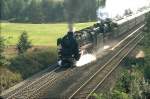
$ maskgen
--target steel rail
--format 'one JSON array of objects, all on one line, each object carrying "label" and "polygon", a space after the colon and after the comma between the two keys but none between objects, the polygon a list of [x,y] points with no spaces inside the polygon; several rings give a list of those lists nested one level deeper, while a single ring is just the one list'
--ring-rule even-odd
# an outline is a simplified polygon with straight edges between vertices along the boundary
[{"label": "steel rail", "polygon": [[[65,71],[61,73],[58,73],[57,76],[55,76],[51,79],[50,80],[46,81],[46,83],[43,84],[43,85],[38,88],[36,90],[34,90],[34,92],[31,92],[35,94],[30,94],[30,95],[28,95],[27,99],[37,99],[38,97],[37,96],[41,96],[40,94],[42,94],[45,93],[45,91],[42,91],[42,88],[44,88],[44,87],[53,87],[54,84],[56,80],[57,81],[57,80],[65,77],[73,71],[71,71],[71,68],[68,69]],[[64,75],[62,76],[62,75]],[[58,77],[59,77],[59,78]],[[58,78],[58,79],[57,78]]]},{"label": "steel rail", "polygon": [[123,51],[133,40],[134,42],[134,39],[138,37],[141,33],[139,34],[133,39],[125,46],[115,55],[105,64],[96,72],[93,76],[89,79],[78,89],[68,98],[71,99],[82,89],[82,88],[92,80],[95,76],[96,75],[106,67],[117,55],[121,53],[121,51]]},{"label": "steel rail", "polygon": [[[31,87],[31,86],[40,81],[43,79],[45,79],[45,77],[47,77],[51,75],[52,75],[53,72],[61,68],[56,66],[54,69],[47,74],[44,75],[38,79],[37,79],[25,87],[24,87],[11,95],[5,99],[12,99],[12,98],[17,96],[18,94],[20,96],[23,91],[25,91]],[[52,66],[54,66],[53,64]],[[55,65],[56,65],[56,64],[55,63]]]},{"label": "steel rail", "polygon": [[102,79],[99,83],[90,93],[86,98],[87,99],[89,99],[90,95],[104,82],[110,75],[118,66],[125,57],[134,49],[137,45],[144,37],[145,36],[141,37],[137,43],[127,52],[124,56],[116,65],[106,76]]},{"label": "steel rail", "polygon": [[[98,76],[98,74],[100,74],[101,73],[101,75],[103,75],[104,76],[104,74],[103,73],[105,73],[107,75],[105,71],[105,69],[106,69],[106,71],[109,72],[107,71],[107,68],[109,69],[109,68],[111,68],[111,67],[107,67],[107,66],[105,67],[103,69],[98,72],[96,72],[94,76],[91,77],[92,78],[87,81],[86,83],[83,84],[83,86],[82,86],[83,87],[78,90],[78,91],[74,94],[74,96],[71,97],[70,99],[75,98],[76,99],[75,97],[83,98],[84,97],[84,99],[85,99],[85,97],[90,94],[90,90],[92,90],[92,89],[90,89],[91,86],[94,86],[94,84],[93,83],[95,83],[95,82],[92,83],[92,80],[95,80],[95,77]],[[113,66],[113,65],[108,65],[108,66]],[[107,68],[106,68],[107,67]],[[102,73],[101,72],[102,72]],[[101,77],[101,76],[100,77]],[[92,84],[91,83],[92,83]]]}]

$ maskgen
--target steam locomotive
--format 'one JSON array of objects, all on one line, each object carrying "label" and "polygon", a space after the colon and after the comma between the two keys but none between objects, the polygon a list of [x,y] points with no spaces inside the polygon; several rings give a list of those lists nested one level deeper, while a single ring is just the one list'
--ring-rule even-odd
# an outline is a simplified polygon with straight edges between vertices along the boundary
[{"label": "steam locomotive", "polygon": [[[107,40],[118,38],[117,37],[122,35],[126,33],[126,32],[130,30],[134,27],[142,23],[144,23],[146,16],[146,15],[150,10],[150,9],[145,9],[147,10],[139,11],[139,12],[135,14],[131,14],[127,16],[126,17],[119,20],[113,20],[109,18],[105,19],[106,20],[101,20],[101,22],[99,23],[94,24],[94,25],[83,29],[79,31],[75,31],[74,36],[78,44],[80,52],[85,53],[92,53],[92,52],[97,50],[98,48],[103,47],[103,43],[104,45]],[[57,42],[58,50],[58,54],[59,66],[64,59],[63,58],[61,53],[62,49],[61,44],[61,38],[59,38]],[[75,62],[73,57],[70,57],[64,60],[69,60],[67,65],[73,65]],[[64,62],[63,66],[65,64]]]}]

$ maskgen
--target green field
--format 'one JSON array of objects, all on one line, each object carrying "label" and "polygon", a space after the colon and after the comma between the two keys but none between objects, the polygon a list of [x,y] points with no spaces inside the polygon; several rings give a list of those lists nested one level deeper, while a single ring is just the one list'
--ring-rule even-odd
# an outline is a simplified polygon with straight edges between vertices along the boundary
[{"label": "green field", "polygon": [[[18,39],[20,35],[23,31],[26,31],[28,33],[29,37],[29,38],[31,41],[33,45],[41,45],[56,46],[56,44],[57,38],[61,37],[66,33],[68,29],[67,28],[67,24],[63,23],[49,24],[29,24],[13,23],[1,23],[1,31],[2,35],[6,40],[6,44],[9,45],[15,45],[18,41]],[[94,24],[94,22],[90,22],[86,23],[79,23],[75,24],[75,29],[78,30],[79,30],[86,27],[90,26]]]}]

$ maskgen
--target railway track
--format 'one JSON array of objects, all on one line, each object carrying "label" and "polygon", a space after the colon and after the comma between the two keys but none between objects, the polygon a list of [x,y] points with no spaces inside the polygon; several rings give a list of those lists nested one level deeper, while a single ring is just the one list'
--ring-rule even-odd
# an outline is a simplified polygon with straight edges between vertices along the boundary
[{"label": "railway track", "polygon": [[8,99],[29,99],[34,98],[39,94],[36,94],[40,92],[38,91],[42,89],[42,88],[47,86],[48,84],[48,86],[53,85],[58,78],[60,79],[62,76],[60,75],[64,75],[68,73],[69,70],[70,72],[70,69],[68,69],[59,73],[56,72],[59,71],[60,71],[65,68],[63,68],[56,66],[53,70],[48,73],[44,75],[38,79],[32,82],[26,86],[19,89],[19,90],[7,97],[5,98]]},{"label": "railway track", "polygon": [[[62,70],[62,71],[60,70],[63,68],[59,67],[56,66],[53,70],[46,74],[42,76],[38,79],[37,79],[34,81],[30,83],[26,86],[22,87],[14,93],[10,95],[7,97],[5,98],[8,99],[36,99],[40,96],[45,92],[44,89],[48,86],[52,86],[56,83],[55,82],[61,79],[66,76],[74,70],[70,68],[66,70]],[[61,71],[61,72],[57,73],[57,71]],[[71,98],[75,97],[73,96],[74,97],[69,97]]]},{"label": "railway track", "polygon": [[127,56],[130,51],[134,49],[134,48],[143,38],[142,36],[141,38],[141,33],[137,35],[137,36],[127,43],[127,45],[125,46],[114,56],[103,66],[92,76],[79,88],[73,93],[72,94],[69,98],[70,99],[88,99],[95,90],[102,84],[113,71],[117,68],[120,63],[124,58],[125,57]]},{"label": "railway track", "polygon": [[56,70],[57,72],[57,70],[62,72],[57,73],[53,74],[56,75],[54,77],[50,77],[50,79],[45,79],[48,81],[41,86],[40,87],[36,87],[36,90],[34,90],[33,94],[27,95],[29,96],[25,99],[37,99],[43,95],[44,94],[48,92],[44,90],[48,88],[52,88],[57,82],[57,81],[61,81],[61,79],[63,79],[69,75],[70,73],[71,75],[71,72],[76,68],[71,69],[73,68],[70,68],[66,70],[62,70],[62,68],[60,68]]},{"label": "railway track", "polygon": [[[68,75],[66,75],[65,79],[60,80],[59,82],[52,87],[47,87],[43,92],[46,94],[41,95],[40,98],[53,99],[68,99],[69,95],[71,95],[80,85],[81,87],[83,83],[91,76],[102,66],[106,63],[107,63],[108,59],[110,62],[110,60],[114,55],[118,54],[118,51],[123,47],[132,39],[134,39],[134,37],[138,35],[138,36],[140,35],[138,31],[137,33],[137,30],[140,30],[142,29],[144,25],[139,26],[136,30],[132,31],[133,35],[127,39],[126,40],[124,43],[125,44],[122,44],[116,48],[115,49],[114,51],[111,51],[107,57],[104,58],[106,59],[100,62],[97,62],[93,64],[90,64],[87,66],[83,66],[83,68],[79,68],[75,70],[74,70]],[[102,65],[96,65],[100,63]],[[92,65],[92,68],[90,68],[91,66]]]},{"label": "railway track", "polygon": [[27,86],[31,84],[36,81],[37,81],[46,74],[48,73],[46,72],[51,72],[53,70],[57,67],[57,64],[52,64],[54,65],[49,65],[49,67],[36,74],[29,78],[19,83],[12,87],[7,90],[4,91],[1,95],[5,97],[8,97],[15,93],[21,89],[22,89]]},{"label": "railway track", "polygon": [[[46,80],[44,79],[50,77],[48,76],[53,76],[53,72],[58,69],[59,69],[59,67],[55,67],[53,70],[45,75],[44,75],[38,79],[37,79],[34,81],[30,83],[26,86],[19,89],[19,90],[7,97],[5,98],[8,99],[14,99],[18,98],[25,99],[30,95],[32,94],[35,89],[36,88],[38,88],[34,86],[36,86],[40,87],[41,85],[45,83],[46,82],[42,82],[41,81]],[[41,82],[42,83],[38,83],[40,82]]]}]

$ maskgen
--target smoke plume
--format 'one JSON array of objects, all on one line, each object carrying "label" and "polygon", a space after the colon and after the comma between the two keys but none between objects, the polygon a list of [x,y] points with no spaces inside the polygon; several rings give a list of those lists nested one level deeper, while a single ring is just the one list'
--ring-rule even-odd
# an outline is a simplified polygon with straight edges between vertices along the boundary
[{"label": "smoke plume", "polygon": [[[82,12],[86,9],[92,9],[90,7],[94,8],[93,5],[96,0],[64,0],[65,12],[66,18],[69,25],[68,26],[70,31],[72,31],[73,27],[73,23],[77,21],[78,21],[80,14],[85,14],[80,12]],[[89,11],[89,13],[93,13],[91,12]],[[96,13],[96,8],[95,11]]]},{"label": "smoke plume", "polygon": [[[105,5],[104,7],[100,7],[97,11],[97,15],[98,19],[105,19],[106,17],[110,18],[114,18],[118,16],[122,16],[120,17],[124,16],[125,10],[129,10],[129,9],[134,13],[136,13],[140,8],[145,7],[150,5],[150,0],[106,0]],[[107,12],[107,17],[106,15]]]},{"label": "smoke plume", "polygon": [[68,24],[69,31],[73,31],[73,23],[75,20],[77,16],[78,10],[80,8],[80,4],[81,0],[64,0],[65,12],[66,17]]}]

